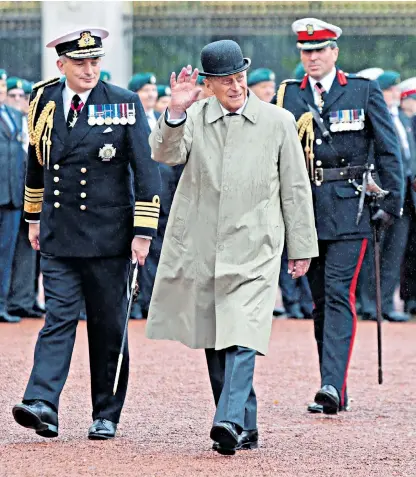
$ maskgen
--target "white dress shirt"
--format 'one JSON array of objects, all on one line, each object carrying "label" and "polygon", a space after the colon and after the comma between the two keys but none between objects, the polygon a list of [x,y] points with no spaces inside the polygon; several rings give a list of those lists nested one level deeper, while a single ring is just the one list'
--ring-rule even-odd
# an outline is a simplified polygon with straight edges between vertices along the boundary
[{"label": "white dress shirt", "polygon": [[76,94],[80,97],[84,108],[92,89],[84,92],[82,93],[77,93],[74,91],[69,87],[67,82],[66,81],[65,86],[65,87],[62,92],[63,104],[65,120],[67,120],[68,115],[71,105],[72,100],[75,94]]},{"label": "white dress shirt", "polygon": [[155,116],[154,111],[152,108],[151,110],[147,111],[145,111],[146,116],[150,129],[153,130],[157,123],[157,120]]},{"label": "white dress shirt", "polygon": [[[326,93],[329,93],[336,76],[336,68],[334,67],[328,75],[327,75],[318,82],[320,82]],[[319,105],[320,101],[320,97],[319,93],[318,93],[315,88],[315,84],[319,81],[310,76],[309,77],[309,82],[313,93],[315,105]]]}]

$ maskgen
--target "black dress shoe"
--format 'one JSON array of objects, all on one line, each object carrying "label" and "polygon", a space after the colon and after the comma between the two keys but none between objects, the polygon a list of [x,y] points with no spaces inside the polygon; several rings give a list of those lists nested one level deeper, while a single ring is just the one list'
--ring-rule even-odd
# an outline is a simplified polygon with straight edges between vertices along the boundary
[{"label": "black dress shoe", "polygon": [[44,304],[41,304],[36,301],[33,306],[33,310],[36,311],[43,313],[43,314],[46,313],[46,309]]},{"label": "black dress shoe", "polygon": [[371,313],[365,312],[363,312],[362,315],[362,320],[365,321],[377,321],[377,320],[376,316]]},{"label": "black dress shoe", "polygon": [[[323,406],[314,402],[310,403],[307,407],[307,411],[313,414],[319,414],[323,413]],[[340,406],[339,411],[341,412],[346,411],[344,412],[349,412],[351,409],[349,403],[347,402],[344,406]]]},{"label": "black dress shoe", "polygon": [[20,425],[26,428],[34,429],[38,435],[49,438],[58,437],[58,415],[56,411],[44,401],[38,400],[34,400],[15,405],[12,410],[15,421]]},{"label": "black dress shoe", "polygon": [[392,311],[388,313],[383,313],[383,318],[391,322],[407,322],[411,319],[408,313],[404,313],[399,311]]},{"label": "black dress shoe", "polygon": [[21,321],[21,318],[18,316],[11,315],[8,313],[4,311],[0,313],[0,324],[1,322],[6,323],[17,323]]},{"label": "black dress shoe", "polygon": [[239,437],[238,446],[237,444],[236,450],[246,450],[257,449],[258,447],[258,432],[257,428],[252,430],[243,430]]},{"label": "black dress shoe", "polygon": [[323,414],[337,414],[340,406],[340,399],[337,391],[335,387],[331,385],[324,385],[317,393],[314,400],[316,404],[323,406]]},{"label": "black dress shoe", "polygon": [[304,316],[298,303],[295,303],[287,307],[286,308],[286,314],[289,319],[304,319]]},{"label": "black dress shoe", "polygon": [[236,451],[237,446],[239,442],[239,435],[236,424],[229,422],[225,421],[221,421],[214,424],[211,430],[210,435],[211,439],[218,444],[215,450],[219,453],[223,455],[234,455]]},{"label": "black dress shoe", "polygon": [[273,311],[273,316],[280,316],[285,314],[285,309],[282,307],[275,307]]},{"label": "black dress shoe", "polygon": [[26,310],[21,308],[17,308],[15,309],[11,309],[7,311],[12,315],[15,316],[22,318],[29,318],[38,319],[43,318],[43,313],[40,312],[33,309],[31,310]]},{"label": "black dress shoe", "polygon": [[107,440],[115,437],[116,432],[117,428],[117,424],[111,421],[101,418],[97,418],[93,423],[89,429],[88,434],[88,439],[93,440]]},{"label": "black dress shoe", "polygon": [[[258,448],[258,429],[252,430],[243,430],[239,437],[238,443],[235,450],[249,450]],[[212,449],[217,451],[219,446],[218,442],[214,442]]]}]

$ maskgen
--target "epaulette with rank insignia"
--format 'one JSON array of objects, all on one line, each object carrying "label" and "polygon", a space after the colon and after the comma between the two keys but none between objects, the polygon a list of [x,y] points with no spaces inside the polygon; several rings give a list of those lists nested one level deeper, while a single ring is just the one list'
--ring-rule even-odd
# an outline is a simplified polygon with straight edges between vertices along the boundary
[{"label": "epaulette with rank insignia", "polygon": [[56,82],[60,81],[60,79],[59,77],[55,77],[50,79],[38,82],[33,86],[33,90],[37,89],[41,87],[49,86],[56,83]]},{"label": "epaulette with rank insignia", "polygon": [[278,89],[276,96],[276,105],[279,107],[283,107],[284,97],[285,92],[286,88],[287,85],[293,83],[299,83],[302,81],[295,79],[287,79],[282,81]]}]

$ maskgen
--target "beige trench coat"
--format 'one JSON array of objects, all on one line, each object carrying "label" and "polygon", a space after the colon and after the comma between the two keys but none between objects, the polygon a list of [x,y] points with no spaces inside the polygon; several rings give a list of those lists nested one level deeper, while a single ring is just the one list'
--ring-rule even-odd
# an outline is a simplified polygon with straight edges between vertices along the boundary
[{"label": "beige trench coat", "polygon": [[163,114],[149,137],[154,160],[171,165],[186,164],[173,201],[154,287],[147,323],[147,338],[179,341],[191,348],[212,348],[221,349],[236,345],[254,349],[263,354],[267,353],[279,274],[281,253],[286,235],[289,259],[309,258],[318,255],[317,241],[310,186],[293,116],[288,111],[261,101],[252,92],[241,116],[224,117],[219,101],[214,97],[199,101],[189,108],[185,124],[174,128],[167,126]]}]

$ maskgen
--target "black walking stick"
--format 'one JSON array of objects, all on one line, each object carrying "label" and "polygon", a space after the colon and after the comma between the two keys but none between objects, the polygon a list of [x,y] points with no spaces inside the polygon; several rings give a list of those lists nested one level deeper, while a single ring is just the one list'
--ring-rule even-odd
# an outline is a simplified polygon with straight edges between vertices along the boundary
[{"label": "black walking stick", "polygon": [[122,362],[123,360],[125,343],[127,338],[128,323],[130,318],[131,310],[135,295],[135,290],[137,281],[138,269],[138,262],[137,260],[134,268],[133,275],[130,288],[130,293],[126,318],[120,350],[118,360],[117,367],[113,389],[113,395],[116,395],[119,380]]},{"label": "black walking stick", "polygon": [[[383,319],[382,315],[381,292],[380,250],[381,233],[383,225],[379,220],[372,220],[373,243],[374,253],[375,278],[376,292],[376,307],[377,329],[378,372],[378,383],[383,384],[382,354],[382,323]],[[385,198],[390,192],[380,188],[375,182],[371,174],[375,166],[370,165],[364,174],[363,179],[363,183],[361,187],[361,195],[359,203],[359,208],[357,218],[357,225],[359,224],[363,211],[365,196],[371,197],[370,209],[372,218],[374,219],[379,208],[379,201]]]},{"label": "black walking stick", "polygon": [[373,231],[374,262],[375,270],[376,299],[376,307],[377,329],[377,337],[378,359],[378,384],[383,384],[382,355],[382,319],[383,321],[381,303],[381,285],[380,262],[380,249],[381,227],[378,221],[373,221],[372,227]]}]

